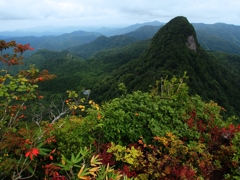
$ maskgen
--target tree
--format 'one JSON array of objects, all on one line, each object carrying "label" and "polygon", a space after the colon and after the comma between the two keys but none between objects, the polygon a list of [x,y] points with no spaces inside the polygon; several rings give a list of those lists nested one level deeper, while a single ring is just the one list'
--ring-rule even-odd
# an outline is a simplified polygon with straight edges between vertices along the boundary
[{"label": "tree", "polygon": [[[33,66],[31,66],[29,70],[20,71],[14,75],[11,71],[12,67],[22,64],[23,57],[23,53],[28,50],[33,50],[29,44],[24,45],[18,44],[15,41],[7,42],[0,40],[0,60],[2,63],[2,69],[0,72],[0,115],[1,113],[0,126],[1,131],[0,136],[0,177],[11,177],[12,179],[31,178],[34,174],[38,164],[35,159],[38,155],[46,156],[49,150],[43,148],[47,141],[49,142],[54,140],[50,133],[51,127],[42,128],[30,127],[31,123],[27,124],[23,126],[25,120],[27,120],[26,113],[28,109],[28,105],[34,101],[44,98],[37,92],[38,83],[47,80],[53,79],[55,76],[50,74],[47,70],[40,71]],[[8,49],[13,49],[13,54],[3,54],[3,51]]]}]

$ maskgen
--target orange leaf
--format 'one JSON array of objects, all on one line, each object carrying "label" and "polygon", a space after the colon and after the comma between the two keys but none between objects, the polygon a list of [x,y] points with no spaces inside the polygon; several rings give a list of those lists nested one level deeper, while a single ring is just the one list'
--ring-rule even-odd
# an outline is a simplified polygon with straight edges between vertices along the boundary
[{"label": "orange leaf", "polygon": [[99,112],[97,118],[100,119],[101,119],[101,114]]}]

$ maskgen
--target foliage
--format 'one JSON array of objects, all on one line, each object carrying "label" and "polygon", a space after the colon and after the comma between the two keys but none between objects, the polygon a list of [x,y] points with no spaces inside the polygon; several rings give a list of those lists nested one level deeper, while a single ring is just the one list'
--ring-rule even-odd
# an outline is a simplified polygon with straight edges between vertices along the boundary
[{"label": "foliage", "polygon": [[[175,132],[183,136],[190,133],[187,129],[186,125],[184,121],[187,117],[182,115],[189,113],[189,104],[191,100],[187,94],[187,87],[183,80],[185,76],[179,80],[175,77],[170,81],[163,79],[157,83],[151,92],[147,93],[136,91],[131,94],[126,94],[119,98],[116,98],[109,102],[102,105],[101,109],[92,113],[92,118],[98,119],[97,118],[96,114],[100,114],[99,123],[103,124],[101,128],[102,136],[101,141],[108,142],[113,142],[122,144],[126,144],[137,141],[139,137],[144,136],[144,139],[149,142],[154,135],[162,135],[170,131]],[[101,133],[97,134],[101,136]]]},{"label": "foliage", "polygon": [[53,124],[54,128],[54,130],[53,134],[56,138],[56,143],[57,149],[60,153],[65,155],[68,159],[70,157],[71,153],[77,154],[79,150],[79,148],[82,148],[86,146],[90,146],[90,144],[92,144],[91,138],[90,140],[89,137],[86,127],[84,127],[83,122],[83,118],[71,117],[72,118],[68,118],[62,119]]},{"label": "foliage", "polygon": [[[99,159],[99,155],[93,155],[90,160],[90,162],[84,160],[84,157],[89,154],[88,150],[86,148],[81,150],[75,157],[73,153],[71,155],[71,159],[67,159],[66,157],[62,155],[62,164],[56,164],[62,168],[60,169],[66,172],[69,179],[94,179],[98,180],[105,179],[110,179],[119,180],[122,176],[119,172],[115,171],[112,167],[109,166],[109,164],[106,166],[101,164],[101,159]],[[75,169],[80,169],[77,174]]]},{"label": "foliage", "polygon": [[[130,177],[137,179],[161,179],[165,178],[170,179],[221,179],[225,177],[229,179],[238,177],[238,173],[235,169],[239,166],[237,145],[240,126],[233,124],[237,122],[237,118],[232,117],[224,121],[220,112],[226,110],[213,101],[207,103],[202,101],[199,96],[188,96],[187,85],[183,82],[185,77],[178,79],[174,77],[169,80],[165,79],[159,80],[149,93],[144,93],[140,91],[136,91],[130,94],[126,94],[107,103],[103,104],[99,110],[91,111],[89,115],[86,119],[90,118],[101,124],[98,129],[92,129],[99,144],[106,142],[114,142],[110,145],[104,147],[108,149],[107,151],[101,150],[100,153],[105,164],[110,162]],[[134,156],[134,152],[130,149],[135,150],[141,150],[138,156]],[[126,92],[123,83],[119,87]],[[128,149],[121,145],[129,145]],[[140,138],[137,145],[132,143],[136,142]]]},{"label": "foliage", "polygon": [[[136,144],[129,144],[129,148],[123,147],[119,145],[112,144],[112,146],[108,147],[108,152],[114,155],[115,162],[116,167],[121,169],[121,171],[129,177],[133,177],[135,179],[223,179],[224,177],[227,179],[239,179],[239,171],[235,169],[239,166],[239,160],[237,147],[239,142],[239,135],[240,127],[231,124],[227,127],[222,127],[213,122],[213,126],[207,128],[199,128],[201,135],[198,139],[190,140],[187,138],[179,138],[178,134],[174,134],[168,131],[164,136],[155,136],[150,144],[145,143],[143,136]],[[211,123],[201,126],[204,127]],[[188,127],[192,128],[191,123]],[[209,132],[203,130],[208,129]],[[231,141],[234,145],[230,144]]]},{"label": "foliage", "polygon": [[127,148],[120,145],[116,145],[113,143],[111,143],[111,145],[106,152],[111,153],[115,156],[116,160],[117,161],[121,161],[132,165],[136,167],[140,165],[139,164],[137,160],[142,156],[142,153],[140,149],[135,149],[134,145],[133,147],[132,145],[131,148]]},{"label": "foliage", "polygon": [[[44,98],[38,94],[37,90],[38,86],[37,83],[54,78],[56,76],[48,74],[48,71],[39,71],[33,66],[28,70],[21,71],[15,75],[11,75],[10,71],[13,66],[21,64],[23,59],[22,54],[28,50],[33,50],[29,44],[24,45],[18,44],[14,41],[8,42],[0,41],[0,48],[1,54],[0,59],[6,68],[1,71],[0,98],[0,112],[2,116],[0,122],[1,133],[0,136],[0,154],[1,156],[0,161],[1,177],[10,177],[13,179],[26,178],[30,178],[36,175],[35,173],[37,168],[41,167],[41,163],[37,163],[38,160],[50,157],[52,153],[50,149],[46,149],[44,146],[55,141],[54,137],[51,134],[51,126],[44,128],[36,128],[30,123],[25,124],[23,121],[26,117],[27,104],[34,100]],[[3,50],[10,49],[8,48],[13,48],[14,52],[12,55],[8,54],[2,54]]]},{"label": "foliage", "polygon": [[123,92],[122,96],[100,105],[87,98],[82,98],[81,94],[76,91],[67,90],[68,97],[62,102],[61,106],[54,104],[48,110],[49,117],[43,122],[43,114],[33,114],[38,120],[29,118],[31,114],[25,112],[31,107],[32,112],[36,111],[35,102],[40,101],[44,97],[37,91],[39,83],[56,77],[49,74],[47,70],[39,71],[33,66],[14,75],[10,73],[11,67],[20,64],[24,51],[31,49],[29,45],[18,45],[14,42],[7,43],[1,40],[0,51],[13,47],[16,51],[11,55],[1,55],[0,58],[7,68],[1,73],[0,100],[0,111],[3,115],[1,120],[0,149],[0,178],[5,179],[29,179],[33,178],[42,179],[131,179],[139,180],[154,179],[239,179],[240,135],[240,126],[237,118],[233,116],[225,120],[221,114],[225,109],[213,101],[205,102],[198,95],[190,96],[188,92],[188,87],[185,81],[187,77],[185,72],[182,78],[162,78],[152,87],[150,92],[134,91],[130,94],[123,82],[119,84],[119,89]]}]

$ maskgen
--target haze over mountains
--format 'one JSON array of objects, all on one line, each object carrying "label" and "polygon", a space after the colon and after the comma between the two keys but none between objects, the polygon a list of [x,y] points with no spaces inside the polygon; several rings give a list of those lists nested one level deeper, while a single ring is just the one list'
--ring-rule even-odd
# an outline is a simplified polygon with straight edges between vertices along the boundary
[{"label": "haze over mountains", "polygon": [[[41,88],[46,94],[63,93],[69,89],[81,91],[85,88],[92,89],[91,98],[99,102],[109,100],[120,95],[118,88],[118,83],[124,83],[129,92],[139,89],[145,91],[149,91],[149,85],[154,83],[162,77],[175,75],[179,77],[186,71],[189,78],[187,83],[190,87],[190,93],[194,94],[198,94],[205,100],[214,100],[233,114],[238,114],[240,107],[240,73],[240,31],[240,26],[224,24],[190,24],[186,18],[181,16],[173,19],[166,24],[155,22],[144,24],[138,24],[122,29],[102,29],[96,32],[77,31],[56,36],[32,37],[25,37],[13,38],[19,43],[30,43],[36,50],[31,54],[27,54],[26,65],[34,64],[41,69],[47,69],[52,73],[56,74],[58,78],[50,82],[44,83]],[[5,38],[6,41],[10,40],[12,38]]]},{"label": "haze over mountains", "polygon": [[113,28],[105,27],[98,28],[90,27],[70,26],[63,27],[45,26],[41,26],[33,28],[25,29],[25,30],[5,31],[0,32],[0,36],[7,38],[10,37],[15,37],[32,36],[41,37],[39,36],[57,35],[55,36],[60,35],[66,33],[70,33],[72,32],[81,30],[82,31],[94,32],[98,32],[102,34],[103,35],[110,36],[120,34],[124,34],[137,29],[143,26],[148,25],[159,26],[165,24],[158,21],[152,21],[154,22],[139,23],[131,25],[127,27],[117,27]]},{"label": "haze over mountains", "polygon": [[[132,37],[138,40],[142,40],[152,38],[155,33],[165,24],[157,21],[156,21],[139,24],[135,24],[124,28],[109,28],[105,27],[98,29],[91,28],[87,31],[79,29],[79,27],[66,27],[58,29],[53,29],[53,31],[45,32],[44,29],[45,27],[39,28],[38,32],[21,31],[5,32],[0,32],[0,39],[5,39],[3,40],[9,41],[14,39],[19,43],[25,44],[28,43],[35,48],[35,51],[29,52],[24,56],[29,56],[34,52],[40,49],[59,50],[63,50],[68,48],[73,47],[79,46],[93,41],[100,36],[105,36],[107,37],[119,35],[124,35]],[[231,25],[222,23],[210,24],[195,23],[191,25],[193,25],[197,33],[198,38],[199,42],[206,50],[215,51],[221,51],[236,54],[240,54],[240,26]]]}]

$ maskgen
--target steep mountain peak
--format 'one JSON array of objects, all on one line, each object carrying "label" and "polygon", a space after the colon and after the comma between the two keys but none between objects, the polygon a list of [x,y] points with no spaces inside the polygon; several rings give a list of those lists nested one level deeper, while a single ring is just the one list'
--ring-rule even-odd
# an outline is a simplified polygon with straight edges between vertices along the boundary
[{"label": "steep mountain peak", "polygon": [[185,17],[181,16],[177,16],[179,17],[176,17],[171,20],[158,31],[155,35],[152,40],[151,47],[148,49],[151,49],[151,53],[162,48],[166,48],[166,46],[177,47],[181,46],[181,48],[187,48],[196,52],[199,46],[199,45],[196,34],[194,28]]}]

